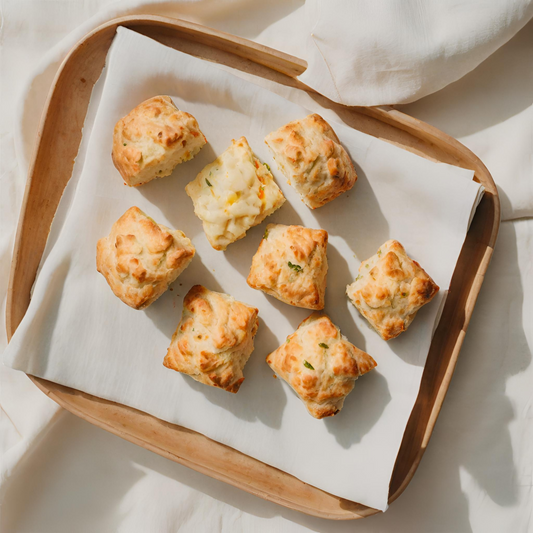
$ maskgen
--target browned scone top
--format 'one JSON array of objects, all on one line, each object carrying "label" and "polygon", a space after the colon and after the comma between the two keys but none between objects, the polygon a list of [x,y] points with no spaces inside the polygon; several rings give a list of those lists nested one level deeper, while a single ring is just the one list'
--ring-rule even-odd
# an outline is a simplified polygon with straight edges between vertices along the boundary
[{"label": "browned scone top", "polygon": [[261,290],[283,302],[293,306],[316,310],[324,309],[325,301],[326,279],[328,270],[327,253],[328,233],[324,230],[317,230],[295,225],[269,224],[257,251],[253,258],[250,272],[247,281],[252,288]]},{"label": "browned scone top", "polygon": [[155,222],[137,207],[130,207],[114,224],[108,236],[99,240],[97,244],[97,271],[104,275],[115,295],[128,305],[136,309],[146,308],[162,294],[190,263],[195,254],[195,249],[190,240],[180,230],[172,230]]},{"label": "browned scone top", "polygon": [[265,143],[269,146],[280,169],[308,207],[314,209],[324,205],[352,188],[357,179],[356,171],[350,158],[331,126],[319,114],[312,114],[302,119],[291,122],[271,133],[265,139]]},{"label": "browned scone top", "polygon": [[290,385],[304,403],[312,416],[318,419],[335,415],[342,409],[346,396],[352,391],[356,379],[371,370],[377,365],[373,358],[350,343],[326,315],[318,313],[314,313],[301,323],[295,333],[289,336],[284,344],[267,356],[266,361],[275,372]]},{"label": "browned scone top", "polygon": [[258,310],[234,299],[229,295],[211,291],[200,285],[192,286],[185,298],[181,320],[175,332],[164,360],[164,366],[189,375],[195,380],[208,385],[220,388],[236,394],[244,380],[243,369],[254,348],[253,340],[258,328]]},{"label": "browned scone top", "polygon": [[359,274],[353,283],[347,286],[347,295],[360,312],[386,341],[392,339],[407,330],[420,308],[431,300],[439,290],[438,286],[416,261],[412,260],[406,253],[404,248],[398,241],[390,240],[383,244],[375,255],[360,264]]},{"label": "browned scone top", "polygon": [[193,158],[206,143],[206,138],[200,130],[197,120],[189,113],[178,110],[169,96],[156,96],[141,103],[123,118],[118,121],[114,129],[112,156],[114,164],[128,186],[139,186],[153,179],[170,175],[176,165]]}]

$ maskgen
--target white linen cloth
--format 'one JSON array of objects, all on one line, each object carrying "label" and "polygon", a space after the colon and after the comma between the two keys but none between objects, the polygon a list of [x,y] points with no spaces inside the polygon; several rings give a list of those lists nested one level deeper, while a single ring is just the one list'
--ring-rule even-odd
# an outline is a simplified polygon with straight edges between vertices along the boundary
[{"label": "white linen cloth", "polygon": [[[407,532],[528,531],[532,509],[531,472],[533,444],[531,430],[531,386],[533,379],[531,359],[533,308],[531,263],[533,228],[531,220],[502,223],[495,255],[484,284],[448,394],[424,459],[405,493],[385,514],[355,523],[334,523],[291,512],[163,459],[88,424],[61,410],[31,384],[24,374],[0,366],[2,480],[0,496],[2,500],[1,529],[8,532],[135,531],[352,531]],[[59,60],[73,43],[118,4],[100,0],[42,2],[38,0],[3,1],[0,37],[0,102],[1,250],[0,298],[5,298],[14,227],[41,109]],[[401,109],[444,130],[470,147],[487,165],[500,189],[504,220],[532,216],[531,153],[527,135],[531,134],[533,28],[531,24],[458,83]],[[231,11],[205,11],[201,22],[254,39],[264,26],[283,27],[283,5],[277,15],[265,2],[256,16],[235,3],[242,13],[238,20]],[[187,18],[188,14],[176,3],[167,5],[165,14]],[[15,105],[20,96],[23,121],[19,121]],[[30,73],[32,81],[29,92],[22,90]],[[13,140],[18,147],[18,162],[14,164]],[[144,11],[161,12],[160,4]],[[5,345],[5,335],[0,333],[0,347]],[[291,36],[286,32],[279,47]]]},{"label": "white linen cloth", "polygon": [[466,74],[515,34],[533,16],[533,5],[529,1],[515,0],[500,2],[449,0],[433,0],[421,2],[417,0],[390,0],[371,2],[364,0],[310,0],[305,5],[305,26],[311,33],[307,34],[305,51],[302,55],[308,62],[308,69],[299,79],[333,100],[348,105],[373,105],[411,102],[436,91]]},{"label": "white linen cloth", "polygon": [[[357,187],[326,207],[311,212],[289,185],[278,179],[288,201],[268,221],[326,228],[330,234],[328,249],[329,265],[326,311],[352,342],[375,357],[379,368],[359,382],[339,417],[319,422],[308,416],[297,396],[281,388],[264,360],[310,312],[283,305],[246,285],[250,262],[264,231],[264,225],[249,231],[247,237],[220,253],[211,249],[184,189],[185,184],[227,147],[231,139],[246,136],[255,153],[281,178],[263,136],[292,120],[310,112],[204,61],[171,49],[125,28],[119,28],[107,58],[103,90],[86,154],[81,154],[81,175],[63,200],[66,217],[58,217],[49,242],[49,249],[33,291],[31,305],[5,353],[4,362],[9,366],[146,412],[197,431],[289,473],[328,492],[383,510],[387,507],[389,481],[406,424],[417,394],[434,327],[473,213],[484,189],[472,179],[473,171],[429,161],[393,145],[338,124],[333,127],[356,164],[359,176]],[[256,348],[244,371],[246,379],[237,396],[206,387],[162,367],[162,359],[179,319],[184,294],[194,283],[225,292],[260,309],[261,324],[255,342]],[[119,302],[94,267],[95,242],[107,234],[114,221],[134,204],[162,223],[185,231],[197,249],[196,259],[169,291],[145,312],[137,312]],[[190,163],[178,166],[172,178],[158,180],[138,189],[126,189],[108,154],[115,122],[138,103],[155,94],[170,94],[178,107],[195,115],[209,143]],[[361,261],[374,254],[383,242],[396,237],[442,288],[432,303],[420,311],[408,334],[386,344],[345,299],[345,286],[355,278]]]}]

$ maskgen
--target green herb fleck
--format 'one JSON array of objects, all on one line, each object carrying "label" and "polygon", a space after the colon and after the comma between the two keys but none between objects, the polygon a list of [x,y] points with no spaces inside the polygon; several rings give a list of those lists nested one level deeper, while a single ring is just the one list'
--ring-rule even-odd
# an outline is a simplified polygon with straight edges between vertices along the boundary
[{"label": "green herb fleck", "polygon": [[319,343],[319,347],[326,349],[330,348],[329,347],[327,344],[323,343]]},{"label": "green herb fleck", "polygon": [[286,342],[289,343],[290,343],[291,339],[289,338],[287,338]]},{"label": "green herb fleck", "polygon": [[266,229],[263,236],[263,239],[267,239],[269,232],[269,231],[270,230]]},{"label": "green herb fleck", "polygon": [[300,265],[294,264],[293,263],[289,261],[288,264],[289,268],[290,268],[296,271],[297,272],[301,272],[303,269]]},{"label": "green herb fleck", "polygon": [[377,253],[378,256],[380,256],[382,252],[380,248]]},{"label": "green herb fleck", "polygon": [[263,191],[265,190],[265,187],[264,186],[260,186],[260,190]]},{"label": "green herb fleck", "polygon": [[362,278],[362,275],[358,275],[355,279],[355,281],[357,281]]},{"label": "green herb fleck", "polygon": [[209,187],[212,187],[212,185],[206,177],[206,182]]},{"label": "green herb fleck", "polygon": [[406,297],[407,295],[407,293],[403,292],[401,293],[402,297]]},{"label": "green herb fleck", "polygon": [[314,370],[314,368],[310,363],[305,360],[304,359],[303,363],[305,367],[309,369]]},{"label": "green herb fleck", "polygon": [[267,169],[268,171],[272,171],[271,170],[268,164],[267,163],[263,163],[263,164]]},{"label": "green herb fleck", "polygon": [[366,264],[365,267],[368,268],[369,268],[369,264]]},{"label": "green herb fleck", "polygon": [[127,146],[127,143],[123,143],[124,146]]}]

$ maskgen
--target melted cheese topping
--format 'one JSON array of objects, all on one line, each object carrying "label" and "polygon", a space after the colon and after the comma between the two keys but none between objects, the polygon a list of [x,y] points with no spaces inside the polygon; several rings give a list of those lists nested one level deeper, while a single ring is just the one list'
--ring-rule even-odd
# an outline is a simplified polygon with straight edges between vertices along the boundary
[{"label": "melted cheese topping", "polygon": [[285,200],[271,173],[254,155],[246,139],[242,137],[237,141],[233,140],[231,146],[212,163],[206,166],[186,187],[186,191],[194,203],[195,214],[202,220],[205,233],[214,249],[223,250],[231,243],[245,236],[247,230],[260,223],[283,204]]}]

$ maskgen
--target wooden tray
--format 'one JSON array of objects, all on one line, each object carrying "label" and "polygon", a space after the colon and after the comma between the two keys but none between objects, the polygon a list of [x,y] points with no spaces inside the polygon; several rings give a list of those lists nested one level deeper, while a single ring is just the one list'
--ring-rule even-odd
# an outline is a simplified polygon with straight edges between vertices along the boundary
[{"label": "wooden tray", "polygon": [[[100,75],[117,26],[122,25],[178,50],[287,85],[309,91],[322,106],[335,109],[346,123],[354,128],[431,159],[474,170],[476,179],[485,186],[486,192],[473,220],[452,279],[450,292],[429,352],[418,397],[405,431],[390,483],[389,502],[393,502],[410,482],[426,448],[449,385],[470,318],[493,251],[500,220],[498,192],[489,172],[475,155],[453,138],[426,124],[389,107],[358,108],[341,106],[315,93],[294,78],[307,69],[304,61],[250,41],[181,20],[146,15],[125,17],[108,22],[90,33],[72,49],[59,68],[47,101],[28,178],[15,244],[6,310],[8,338],[12,336],[28,308],[31,288],[43,253],[52,221],[64,189],[71,176],[82,135],[82,130],[93,86]],[[286,473],[185,428],[165,422],[131,408],[104,400],[36,377],[30,377],[41,390],[63,407],[80,417],[123,438],[168,458],[266,499],[311,515],[337,520],[367,517],[380,511],[332,495],[311,486]]]}]

